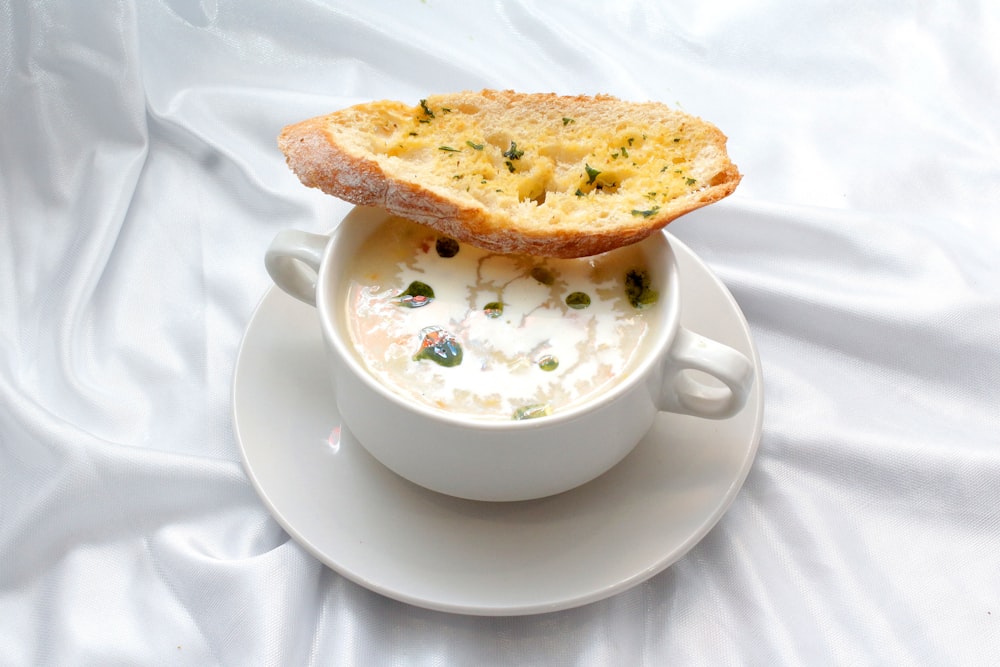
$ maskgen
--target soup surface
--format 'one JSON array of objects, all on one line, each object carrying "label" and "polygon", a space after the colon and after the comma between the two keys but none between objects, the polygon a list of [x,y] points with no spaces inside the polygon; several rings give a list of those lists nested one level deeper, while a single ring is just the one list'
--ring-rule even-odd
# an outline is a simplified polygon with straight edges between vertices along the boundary
[{"label": "soup surface", "polygon": [[587,401],[607,389],[627,374],[652,324],[658,294],[652,287],[651,268],[640,246],[631,246],[593,257],[569,260],[497,254],[451,240],[422,225],[393,216],[370,236],[347,268],[349,291],[345,304],[349,334],[360,359],[375,377],[399,394],[432,407],[487,419],[520,419],[542,417]]}]

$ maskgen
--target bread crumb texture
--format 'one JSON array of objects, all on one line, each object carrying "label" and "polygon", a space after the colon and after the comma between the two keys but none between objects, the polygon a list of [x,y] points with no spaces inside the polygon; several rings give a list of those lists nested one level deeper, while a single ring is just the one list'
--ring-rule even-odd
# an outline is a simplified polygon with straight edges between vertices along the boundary
[{"label": "bread crumb texture", "polygon": [[359,205],[381,206],[391,212],[429,225],[444,234],[494,251],[560,257],[592,255],[637,242],[683,214],[726,197],[734,191],[742,176],[727,155],[725,135],[711,123],[656,102],[626,102],[610,96],[563,96],[487,90],[430,96],[413,106],[397,101],[381,101],[358,105],[284,128],[278,140],[291,168],[305,184]]}]

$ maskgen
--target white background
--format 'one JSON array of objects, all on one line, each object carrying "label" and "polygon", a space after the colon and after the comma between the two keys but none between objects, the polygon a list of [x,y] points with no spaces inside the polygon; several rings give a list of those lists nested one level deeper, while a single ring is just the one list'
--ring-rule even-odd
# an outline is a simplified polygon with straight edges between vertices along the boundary
[{"label": "white background", "polygon": [[[539,665],[860,664],[983,665],[1000,663],[1000,10],[995,2],[652,2],[313,2],[3,0],[0,4],[0,665],[526,664]],[[270,285],[261,260],[272,235],[288,226],[325,233],[351,206],[301,186],[285,166],[274,139],[283,125],[358,102],[389,97],[413,103],[427,94],[485,87],[565,93],[606,93],[673,104],[719,125],[745,178],[734,196],[670,226],[728,285],[749,320],[763,362],[766,406],[760,453],[743,490],[717,528],[673,567],[631,590],[581,608],[537,616],[481,619],[424,610],[371,593],[327,569],[285,534],[264,508],[244,473],[230,419],[230,389],[238,345],[257,302]]]}]

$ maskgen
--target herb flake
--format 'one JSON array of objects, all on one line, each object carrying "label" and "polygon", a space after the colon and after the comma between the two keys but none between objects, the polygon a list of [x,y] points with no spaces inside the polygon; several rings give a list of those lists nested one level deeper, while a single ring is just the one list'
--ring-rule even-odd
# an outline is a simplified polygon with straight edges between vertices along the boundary
[{"label": "herb flake", "polygon": [[407,308],[419,308],[429,304],[434,298],[434,290],[428,285],[420,281],[413,281],[403,292],[396,297],[396,301],[399,306]]},{"label": "herb flake", "polygon": [[652,283],[648,271],[635,269],[631,269],[626,273],[625,280],[625,291],[627,299],[632,306],[637,309],[641,309],[654,305],[658,299],[658,291],[652,288]]},{"label": "herb flake", "polygon": [[538,362],[538,367],[543,371],[550,372],[555,370],[558,368],[559,362],[555,356],[551,355],[544,355]]},{"label": "herb flake", "polygon": [[487,317],[492,319],[499,318],[503,313],[503,303],[500,301],[494,301],[486,304],[483,309],[484,313]]},{"label": "herb flake", "polygon": [[413,361],[430,360],[444,367],[453,367],[461,364],[463,356],[462,347],[454,335],[438,326],[431,326],[423,329],[420,333],[422,339],[417,353],[412,357]]},{"label": "herb flake", "polygon": [[540,283],[549,286],[553,285],[555,281],[555,275],[549,268],[542,266],[536,266],[530,270],[530,276]]},{"label": "herb flake", "polygon": [[652,208],[645,210],[632,209],[631,214],[635,216],[640,216],[644,218],[648,218],[654,215],[659,211],[660,207],[658,206],[653,206]]},{"label": "herb flake", "polygon": [[546,404],[536,404],[521,407],[515,410],[512,416],[513,420],[521,420],[537,418],[548,416],[552,414],[552,409],[550,405]]},{"label": "herb flake", "polygon": [[460,247],[458,241],[449,237],[439,237],[435,243],[435,249],[438,255],[443,258],[451,258],[458,254]]},{"label": "herb flake", "polygon": [[524,152],[523,150],[518,150],[516,143],[512,140],[511,142],[510,148],[506,151],[502,153],[503,156],[508,158],[511,160],[518,160],[523,156]]},{"label": "herb flake", "polygon": [[566,297],[565,302],[571,308],[577,310],[587,308],[591,303],[591,297],[587,294],[583,292],[573,292]]}]

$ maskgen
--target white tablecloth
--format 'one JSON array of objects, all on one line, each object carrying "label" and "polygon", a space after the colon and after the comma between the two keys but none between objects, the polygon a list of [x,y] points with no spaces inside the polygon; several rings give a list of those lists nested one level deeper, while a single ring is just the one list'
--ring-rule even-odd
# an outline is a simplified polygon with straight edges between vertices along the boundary
[{"label": "white tablecloth", "polygon": [[[761,665],[846,664],[988,665],[1000,663],[1000,39],[1000,10],[995,2],[573,2],[234,2],[230,0],[0,1],[0,665],[297,665],[312,664]],[[238,346],[256,304],[271,284],[261,262],[268,241],[282,228],[328,231],[351,206],[298,184],[274,144],[281,126],[353,103],[386,97],[414,103],[429,93],[485,88],[607,94],[673,104],[719,124],[745,177],[734,197],[670,225],[730,288],[748,319],[763,362],[766,408],[759,454],[741,493],[715,529],[674,566],[630,590],[582,607],[548,614],[495,618],[433,612],[377,595],[329,570],[281,530],[248,482],[230,419],[230,390]]]}]

